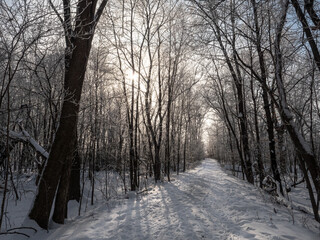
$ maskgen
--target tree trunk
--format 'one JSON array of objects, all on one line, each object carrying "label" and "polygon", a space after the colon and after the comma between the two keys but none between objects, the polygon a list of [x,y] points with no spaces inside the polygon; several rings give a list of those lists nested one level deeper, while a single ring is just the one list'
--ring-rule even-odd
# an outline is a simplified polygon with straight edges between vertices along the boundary
[{"label": "tree trunk", "polygon": [[[64,165],[63,163],[62,171],[62,175],[60,178],[60,180],[56,197],[55,202],[54,212],[52,217],[53,221],[57,223],[62,224],[64,223],[64,219],[67,218],[67,207],[68,199],[69,187],[71,171],[71,166],[68,165],[72,163],[72,159],[66,159]],[[68,158],[72,158],[73,154],[73,149],[72,147],[67,155]]]},{"label": "tree trunk", "polygon": [[247,127],[247,121],[245,109],[245,103],[243,93],[243,85],[242,80],[240,74],[238,62],[236,57],[235,46],[235,34],[233,31],[233,40],[232,44],[233,52],[233,60],[235,61],[236,69],[235,68],[222,40],[222,31],[215,20],[216,19],[211,19],[214,27],[215,35],[217,39],[226,61],[229,70],[233,80],[236,87],[236,91],[238,107],[238,116],[240,124],[239,123],[240,133],[240,138],[242,143],[243,149],[243,157],[241,157],[243,170],[249,183],[254,184],[254,179],[252,170],[252,166],[250,154],[248,134]]},{"label": "tree trunk", "polygon": [[170,183],[170,167],[171,163],[170,150],[170,129],[171,111],[171,90],[170,81],[169,79],[168,88],[168,100],[167,107],[166,132],[166,137],[165,152],[166,170],[168,180]]},{"label": "tree trunk", "polygon": [[68,196],[68,200],[76,200],[78,203],[80,200],[80,174],[81,164],[81,160],[78,149],[78,142],[76,138],[74,146],[75,145],[73,153],[73,157],[71,170],[70,183],[69,191]]},{"label": "tree trunk", "polygon": [[[267,123],[267,129],[269,144],[269,150],[271,166],[272,171],[274,179],[279,183],[281,192],[283,195],[283,191],[281,182],[280,175],[277,164],[276,155],[275,141],[274,130],[274,124],[272,118],[270,107],[269,99],[267,90],[264,88],[262,88],[262,95],[266,117]],[[261,80],[264,85],[267,85],[267,73],[265,63],[264,56],[261,45],[261,37],[259,24],[258,17],[256,2],[255,0],[250,0],[253,7],[255,27],[256,42],[256,49],[258,54],[261,76]]]},{"label": "tree trunk", "polygon": [[[107,2],[106,0],[103,0],[96,14],[95,12],[97,0],[90,1],[79,1],[77,5],[77,16],[75,16],[76,22],[74,31],[72,29],[70,7],[70,1],[64,1],[65,33],[66,44],[65,59],[64,87],[65,95],[62,108],[59,127],[56,134],[49,157],[44,167],[38,188],[37,194],[30,212],[29,217],[37,222],[40,227],[47,229],[51,210],[57,189],[59,181],[69,184],[69,174],[72,163],[72,153],[69,149],[73,149],[73,144],[75,137],[79,108],[83,83],[85,76],[86,68],[91,48],[91,44],[94,32],[95,25],[98,21]],[[60,219],[65,218],[61,216],[62,212],[56,214],[56,219]],[[59,189],[58,192],[68,195],[65,189]],[[68,189],[68,187],[64,186],[62,187]]]},{"label": "tree trunk", "polygon": [[63,165],[67,155],[70,154],[68,149],[72,148],[73,134],[77,121],[76,115],[78,111],[78,106],[74,102],[68,101],[64,101],[62,111],[59,128],[58,128],[55,139],[48,159],[45,165],[38,187],[38,193],[34,201],[33,206],[29,214],[29,217],[37,222],[40,227],[47,229],[52,205],[54,200],[55,194],[62,170]]},{"label": "tree trunk", "polygon": [[[251,93],[253,102],[254,116],[255,127],[256,135],[256,158],[258,167],[259,181],[260,187],[262,187],[262,183],[265,176],[264,168],[262,160],[261,145],[260,136],[260,132],[258,118],[258,113],[256,97],[255,97],[253,85],[253,79],[251,79]],[[251,63],[252,61],[252,56],[251,58]]]}]

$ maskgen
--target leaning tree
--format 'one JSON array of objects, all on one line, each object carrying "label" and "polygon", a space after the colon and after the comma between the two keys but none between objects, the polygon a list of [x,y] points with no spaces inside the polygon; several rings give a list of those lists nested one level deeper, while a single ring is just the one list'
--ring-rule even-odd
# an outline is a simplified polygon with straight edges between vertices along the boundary
[{"label": "leaning tree", "polygon": [[74,10],[70,0],[63,0],[63,16],[60,15],[58,7],[54,5],[52,1],[48,0],[51,6],[57,15],[64,29],[65,41],[66,46],[65,51],[64,92],[65,92],[59,126],[50,152],[49,157],[44,166],[37,193],[33,205],[29,214],[30,219],[34,219],[41,228],[48,228],[51,209],[55,199],[55,204],[53,216],[53,221],[59,223],[63,223],[66,215],[70,177],[73,154],[75,148],[76,130],[81,94],[88,60],[96,26],[105,7],[109,0],[102,0],[98,8],[97,5],[98,0],[78,0],[75,8],[77,13],[73,14],[72,11]]}]

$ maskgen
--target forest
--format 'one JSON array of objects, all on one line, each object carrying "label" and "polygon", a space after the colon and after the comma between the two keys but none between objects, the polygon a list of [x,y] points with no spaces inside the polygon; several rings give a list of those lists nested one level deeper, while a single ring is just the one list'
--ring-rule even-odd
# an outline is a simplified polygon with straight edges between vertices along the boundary
[{"label": "forest", "polygon": [[102,197],[106,200],[134,191],[139,194],[147,190],[149,185],[171,181],[199,164],[206,157],[214,158],[240,181],[246,181],[288,205],[290,192],[297,186],[305,186],[311,216],[320,223],[320,71],[320,3],[313,0],[64,0],[0,0],[0,231],[6,230],[10,217],[8,202],[21,200],[25,194],[26,179],[31,179],[36,188],[27,219],[34,220],[40,228],[48,229],[51,221],[63,225],[68,217],[68,201],[77,200],[80,215],[85,197],[93,206],[97,200],[97,186],[103,182]]}]

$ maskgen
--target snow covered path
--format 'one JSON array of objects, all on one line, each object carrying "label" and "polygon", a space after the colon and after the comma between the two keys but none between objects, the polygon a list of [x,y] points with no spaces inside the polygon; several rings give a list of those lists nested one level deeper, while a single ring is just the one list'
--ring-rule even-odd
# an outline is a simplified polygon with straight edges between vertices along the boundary
[{"label": "snow covered path", "polygon": [[272,205],[269,200],[256,188],[223,172],[216,160],[206,159],[196,169],[180,175],[172,183],[158,184],[146,195],[124,200],[121,204],[111,208],[104,205],[93,210],[86,215],[69,221],[66,225],[61,226],[47,233],[45,231],[39,232],[31,239],[87,240],[92,239],[135,239],[139,240],[146,239],[191,239],[264,239],[320,239],[320,235],[305,228],[309,226],[307,221],[304,228],[301,224],[302,219],[295,219],[295,225],[292,224],[292,216],[289,210],[278,205]]}]

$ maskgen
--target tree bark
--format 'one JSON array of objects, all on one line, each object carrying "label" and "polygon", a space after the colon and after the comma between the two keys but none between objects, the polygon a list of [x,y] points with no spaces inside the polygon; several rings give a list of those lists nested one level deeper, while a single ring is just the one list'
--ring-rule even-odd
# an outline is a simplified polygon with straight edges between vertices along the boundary
[{"label": "tree bark", "polygon": [[80,178],[81,160],[80,155],[78,149],[78,142],[76,138],[75,140],[74,147],[72,164],[71,171],[70,181],[70,185],[68,193],[68,200],[76,200],[78,203],[80,200]]},{"label": "tree bark", "polygon": [[[59,125],[52,147],[49,157],[45,165],[38,187],[38,191],[29,214],[29,218],[35,220],[40,227],[47,229],[51,210],[57,189],[59,181],[69,186],[69,174],[72,163],[71,151],[75,137],[79,108],[83,83],[85,76],[86,68],[91,48],[91,44],[95,27],[108,0],[103,0],[96,13],[95,12],[97,0],[83,1],[79,0],[77,6],[77,12],[74,31],[72,30],[70,8],[70,1],[64,0],[64,16],[65,20],[60,19],[64,23],[66,44],[65,59],[64,89],[65,93]],[[56,219],[62,220],[61,223],[63,223],[65,215],[62,210],[54,214]],[[60,194],[69,194],[65,189],[60,189]],[[67,202],[67,197],[62,196]],[[66,205],[65,202],[60,204]],[[69,188],[65,186],[62,188]]]}]

